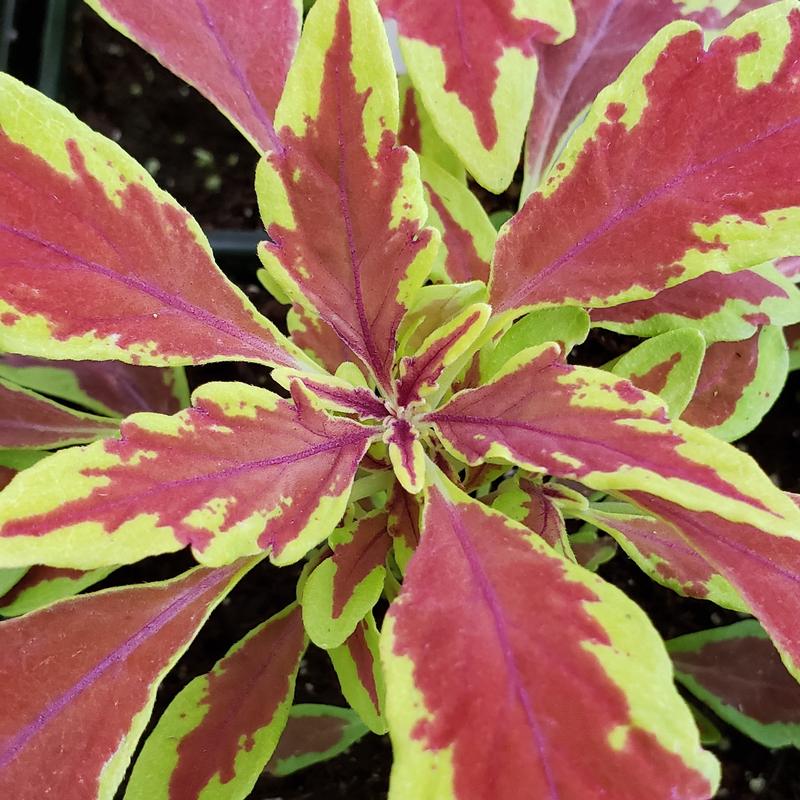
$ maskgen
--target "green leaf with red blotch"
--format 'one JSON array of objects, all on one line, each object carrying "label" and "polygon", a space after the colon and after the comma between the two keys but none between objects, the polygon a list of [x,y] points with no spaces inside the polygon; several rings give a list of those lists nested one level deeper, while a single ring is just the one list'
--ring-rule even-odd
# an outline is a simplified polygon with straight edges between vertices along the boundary
[{"label": "green leaf with red blotch", "polygon": [[477,197],[466,186],[435,163],[426,158],[420,158],[421,177],[425,188],[425,196],[429,211],[428,224],[439,230],[442,240],[436,260],[431,271],[431,279],[444,282],[462,283],[477,280],[487,283],[489,276],[491,259],[497,235],[495,229]]},{"label": "green leaf with red blotch", "polygon": [[266,270],[294,301],[314,309],[371,371],[378,383],[389,393],[397,329],[416,292],[429,273],[438,241],[435,231],[421,227],[427,215],[416,157],[412,151],[397,144],[398,112],[396,78],[384,29],[373,0],[319,0],[307,17],[300,46],[275,117],[281,143],[258,164],[257,185],[261,214],[271,239],[258,250]]},{"label": "green leaf with red blotch", "polygon": [[62,451],[16,476],[0,496],[0,563],[6,567],[42,563],[52,566],[90,568],[131,562],[151,554],[173,551],[190,544],[199,561],[214,566],[266,550],[275,564],[293,563],[326,538],[343,514],[356,469],[373,436],[373,430],[345,419],[328,417],[299,386],[293,387],[294,404],[258,387],[231,382],[207,384],[193,394],[193,407],[171,417],[147,413],[133,415],[123,422],[120,439]]},{"label": "green leaf with red blotch", "polygon": [[558,553],[568,559],[575,561],[568,536],[564,519],[557,505],[549,495],[547,486],[533,481],[518,473],[498,486],[497,494],[491,504],[492,508],[524,526],[539,536]]},{"label": "green leaf with red blotch", "polygon": [[789,746],[800,747],[800,686],[786,670],[763,628],[755,620],[747,620],[727,626],[686,635],[667,641],[667,648],[672,658],[677,680],[706,705],[720,718],[766,747],[775,748]]},{"label": "green leaf with red blotch", "polygon": [[343,525],[335,530],[328,539],[333,551],[332,556],[324,560],[311,572],[304,586],[301,599],[304,625],[311,641],[318,646],[327,649],[338,647],[350,636],[367,613],[373,609],[383,591],[386,560],[392,541],[387,530],[387,514],[383,511],[375,511]]},{"label": "green leaf with red blotch", "polygon": [[0,448],[29,449],[53,448],[73,444],[89,442],[118,435],[118,425],[116,421],[76,411],[9,382],[0,379]]},{"label": "green leaf with red blotch", "polygon": [[661,397],[664,401],[672,418],[679,418],[692,398],[706,353],[705,341],[701,333],[691,328],[681,328],[646,340],[614,362],[611,370],[615,375],[627,379],[636,386]]},{"label": "green leaf with red blotch", "polygon": [[407,493],[399,483],[395,482],[390,490],[386,503],[386,507],[388,515],[387,529],[393,540],[393,554],[400,571],[404,573],[409,560],[419,543],[421,506],[419,496]]},{"label": "green leaf with red blotch", "polygon": [[740,438],[754,429],[774,404],[780,394],[789,370],[789,353],[782,329],[776,326],[766,326],[747,340],[736,342],[718,342],[708,348],[694,393],[687,407],[681,416],[687,423],[707,430],[725,441],[732,441]]},{"label": "green leaf with red blotch", "polygon": [[[287,314],[287,324],[291,341],[317,362],[326,368],[330,373],[334,373],[341,364],[346,361],[352,361],[356,358],[353,352],[328,324],[313,311],[298,304],[294,304]],[[266,270],[261,269],[260,274],[266,274]]]},{"label": "green leaf with red blotch", "polygon": [[252,560],[215,570],[199,568],[165,582],[118,588],[63,601],[23,617],[0,623],[0,704],[5,711],[0,719],[0,796],[24,800],[51,794],[63,800],[113,797],[151,713],[159,682],[184,652],[213,609],[256,561]]},{"label": "green leaf with red blotch", "polygon": [[800,368],[800,324],[789,326],[783,331],[786,339],[789,352],[789,370],[795,370]]},{"label": "green leaf with red blotch", "polygon": [[539,42],[557,43],[569,38],[576,30],[571,4],[562,0],[497,0],[490,4],[477,0],[446,0],[437,4],[419,0],[378,0],[383,16],[396,20],[400,36],[400,48],[412,79],[441,136],[454,150],[477,181],[493,192],[502,192],[511,181],[516,168],[533,99],[537,68],[536,49]]},{"label": "green leaf with red blotch", "polygon": [[24,387],[83,407],[101,415],[120,417],[146,410],[169,414],[177,412],[188,404],[188,389],[183,368],[165,369],[150,367],[136,367],[119,362],[57,361],[32,358],[26,356],[0,355],[0,377]]},{"label": "green leaf with red blotch", "polygon": [[573,514],[611,535],[623,550],[651,579],[683,596],[709,600],[723,607],[748,612],[748,606],[731,585],[707,559],[679,537],[667,522],[645,514],[630,504],[611,501],[574,510]]},{"label": "green leaf with red blotch", "polygon": [[46,607],[57,601],[74,596],[105,579],[116,567],[104,567],[89,571],[41,566],[35,566],[30,569],[6,592],[0,593],[0,615],[5,617],[18,616]]},{"label": "green leaf with red blotch", "polygon": [[796,80],[800,41],[800,10],[792,3],[777,3],[741,17],[704,51],[702,30],[692,22],[677,22],[661,30],[633,60],[616,82],[602,91],[539,191],[531,195],[497,240],[490,287],[490,302],[501,317],[515,316],[530,308],[564,303],[599,308],[642,299],[709,271],[731,272],[791,254],[800,248],[800,185],[794,178],[800,167],[800,83]]},{"label": "green leaf with red blotch", "polygon": [[300,663],[307,646],[299,607],[293,604],[253,630],[229,650],[210,672],[194,679],[171,702],[147,740],[134,766],[125,795],[126,800],[189,800],[202,797],[216,797],[237,800],[247,797],[274,751],[288,718]]},{"label": "green leaf with red blotch", "polygon": [[687,326],[697,329],[709,343],[720,341],[736,341],[748,338],[765,324],[784,325],[797,321],[800,316],[800,291],[770,263],[758,267],[729,274],[711,272],[660,292],[650,299],[631,302],[608,308],[591,310],[591,318],[594,325],[621,333],[649,337]]},{"label": "green leaf with red blotch", "polygon": [[0,166],[6,188],[0,204],[0,350],[53,359],[119,360],[156,366],[170,366],[233,359],[298,366],[305,359],[216,267],[208,242],[196,221],[153,181],[149,174],[112,141],[92,131],[59,105],[6,75],[0,76]]},{"label": "green leaf with red blotch", "polygon": [[368,728],[378,734],[386,733],[387,727],[384,715],[385,697],[385,683],[379,653],[379,636],[373,616],[370,612],[357,626],[355,630],[341,646],[331,649],[328,653],[338,677],[343,696]]},{"label": "green leaf with red blotch", "polygon": [[367,733],[368,729],[352,709],[320,704],[299,704],[292,707],[287,723],[267,768],[270,773],[279,777],[288,775],[312,765],[332,759],[341,754]]},{"label": "green leaf with red blotch", "polygon": [[120,32],[137,42],[169,69],[194,86],[234,123],[260,152],[273,148],[277,139],[273,123],[273,117],[300,34],[302,7],[300,0],[237,0],[236,4],[223,0],[171,0],[167,3],[150,0],[85,0],[88,4]]},{"label": "green leaf with red blotch", "polygon": [[430,395],[447,389],[454,376],[453,369],[458,367],[458,360],[470,352],[487,324],[491,311],[490,307],[482,302],[467,307],[429,335],[414,354],[403,357],[398,364],[395,396],[398,406],[404,408],[414,408],[422,405]]},{"label": "green leaf with red blotch", "polygon": [[583,342],[587,338],[590,328],[589,316],[584,310],[576,307],[563,306],[542,309],[533,312],[518,320],[494,343],[489,343],[481,350],[480,357],[481,376],[485,380],[492,378],[511,358],[523,350],[547,342],[555,341],[561,344],[563,354],[568,354],[574,346]]},{"label": "green leaf with red blotch", "polygon": [[[750,612],[757,617],[772,639],[789,671],[800,681],[800,639],[797,634],[800,615],[800,538],[797,533],[800,528],[796,522],[786,529],[781,523],[787,518],[778,508],[773,495],[776,490],[767,483],[763,506],[768,503],[773,510],[772,521],[753,522],[747,515],[725,515],[719,504],[690,510],[676,503],[652,495],[647,490],[626,492],[625,496],[639,508],[667,523],[660,528],[666,539],[686,545],[701,557],[734,588]],[[790,493],[779,493],[785,504],[797,511],[798,507]],[[742,473],[741,481],[750,489],[753,476]],[[720,449],[723,443],[714,439]]]},{"label": "green leaf with red blotch", "polygon": [[558,47],[541,47],[539,55],[539,68],[535,99],[526,139],[523,198],[536,188],[567,137],[574,122],[603,88],[615,80],[634,55],[664,26],[677,19],[686,18],[696,21],[708,30],[719,30],[745,12],[767,4],[764,0],[737,0],[725,4],[725,17],[710,0],[705,8],[702,3],[682,4],[673,0],[656,0],[652,2],[637,0],[573,0],[577,31],[575,36]]},{"label": "green leaf with red blotch", "polygon": [[592,572],[597,572],[599,567],[611,560],[617,553],[618,548],[615,540],[608,536],[598,534],[596,526],[586,525],[570,536],[570,546],[578,564]]},{"label": "green leaf with red blotch", "polygon": [[423,286],[416,295],[413,306],[402,320],[398,333],[398,353],[402,355],[410,355],[419,349],[427,338],[470,305],[485,302],[486,296],[486,285],[479,281],[471,281],[463,284],[432,284]]},{"label": "green leaf with red blotch", "polygon": [[440,137],[429,114],[426,109],[417,90],[413,86],[407,74],[398,74],[398,81],[400,113],[400,125],[398,135],[399,143],[409,147],[427,160],[432,161],[461,182],[465,181],[464,167],[455,153]]},{"label": "green leaf with red blotch", "polygon": [[714,508],[723,518],[748,521],[773,532],[793,536],[800,513],[769,480],[751,458],[704,432],[680,422],[671,422],[662,400],[604,371],[564,364],[556,343],[523,351],[513,358],[492,381],[479,388],[462,391],[441,408],[422,417],[433,425],[452,454],[471,466],[487,461],[516,464],[535,472],[545,472],[603,491],[641,490],[693,508]]},{"label": "green leaf with red blotch", "polygon": [[413,797],[514,800],[523,797],[593,800],[604,793],[614,798],[710,798],[720,773],[714,758],[701,749],[690,712],[673,688],[670,662],[660,638],[642,611],[616,588],[561,557],[528,530],[448,485],[429,487],[420,546],[408,568],[401,595],[391,607],[384,624],[381,645],[387,684],[387,712],[395,757],[389,796],[392,800]]}]

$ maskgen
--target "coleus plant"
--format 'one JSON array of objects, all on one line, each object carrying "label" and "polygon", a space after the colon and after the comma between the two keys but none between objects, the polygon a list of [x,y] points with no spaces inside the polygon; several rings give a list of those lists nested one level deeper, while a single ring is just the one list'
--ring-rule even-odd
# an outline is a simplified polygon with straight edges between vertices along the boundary
[{"label": "coleus plant", "polygon": [[[103,16],[215,101],[263,155],[255,180],[268,239],[260,248],[263,284],[291,305],[287,337],[224,278],[197,223],[120,149],[53,102],[5,75],[0,80],[0,162],[6,180],[0,199],[0,348],[9,353],[4,391],[31,398],[27,417],[8,413],[8,428],[40,436],[1,445],[16,450],[15,474],[0,495],[0,559],[9,621],[0,624],[0,788],[4,796],[112,797],[122,782],[153,707],[157,685],[240,578],[265,557],[279,567],[304,561],[295,602],[257,627],[175,698],[145,741],[129,775],[125,798],[245,798],[266,765],[277,773],[339,751],[366,729],[392,736],[391,798],[710,798],[720,772],[674,682],[671,655],[644,612],[593,571],[612,537],[654,581],[752,616],[763,626],[669,644],[679,679],[721,714],[739,701],[691,675],[708,642],[747,641],[779,675],[800,677],[800,507],[743,452],[725,443],[756,424],[789,364],[782,327],[800,320],[793,256],[800,247],[800,6],[792,1],[698,20],[709,26],[729,24],[708,46],[696,21],[669,1],[637,27],[624,56],[589,90],[591,55],[629,3],[550,1],[428,4],[411,0],[317,0],[301,29],[301,6],[291,0],[153,3],[139,0],[88,0]],[[61,397],[98,415],[35,397],[31,360],[119,361],[143,369],[239,360],[269,368],[282,393],[231,381],[201,385],[185,410],[159,408],[109,422],[118,408],[92,394]],[[536,136],[536,64],[565,98],[577,91],[574,111],[548,110],[547,134],[528,142],[528,174],[536,189],[498,235],[463,182],[464,168],[489,189],[500,190],[511,180],[531,108]],[[291,705],[296,675],[309,641],[328,651],[353,712]],[[69,598],[122,564],[188,547],[202,566],[162,583],[124,586]],[[567,359],[592,324],[651,338],[601,370]],[[797,717],[738,705],[765,742],[791,743]],[[410,78],[399,83],[381,15],[395,23]],[[727,381],[719,376],[738,348],[753,366]],[[569,119],[607,81],[580,124]],[[578,18],[577,52],[559,61]],[[305,746],[310,718],[318,741]]]}]

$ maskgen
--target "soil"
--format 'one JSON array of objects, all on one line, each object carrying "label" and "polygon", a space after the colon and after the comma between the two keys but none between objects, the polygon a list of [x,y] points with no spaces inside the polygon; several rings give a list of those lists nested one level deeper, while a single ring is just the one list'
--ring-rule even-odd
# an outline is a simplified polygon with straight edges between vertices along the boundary
[{"label": "soil", "polygon": [[[96,129],[112,137],[154,173],[158,181],[199,219],[206,229],[256,229],[259,225],[252,183],[257,156],[243,138],[212,105],[80,5],[72,12],[62,93],[67,106]],[[237,640],[258,623],[293,600],[297,568],[277,569],[265,563],[250,573],[212,616],[195,643],[167,678],[159,692],[154,720],[170,699],[191,678],[206,671]],[[256,800],[377,800],[386,796],[391,757],[388,739],[369,735],[337,759],[280,779],[264,774],[250,797]],[[725,737],[714,750],[724,765],[723,785],[716,797],[736,800],[800,800],[800,758],[795,750],[768,751],[716,720]],[[618,556],[601,569],[601,573],[643,606],[665,638],[735,621],[739,616],[705,602],[684,599],[648,580],[625,556]],[[757,430],[741,443],[786,490],[800,492],[800,468],[793,454],[800,436],[798,409],[800,373],[795,372],[778,402]],[[297,685],[297,701],[344,704],[332,669],[325,654],[312,648],[304,661]],[[177,574],[192,564],[188,554],[150,559],[115,572],[104,586],[160,579]],[[254,282],[256,256],[246,253],[221,265],[267,315],[280,323],[284,309]],[[267,371],[249,365],[213,365],[190,370],[190,382],[196,386],[210,379],[238,379],[267,386]],[[581,363],[600,364],[625,351],[632,343],[624,337],[597,331],[577,353]],[[491,212],[514,206],[511,193],[499,199],[482,192]]]}]

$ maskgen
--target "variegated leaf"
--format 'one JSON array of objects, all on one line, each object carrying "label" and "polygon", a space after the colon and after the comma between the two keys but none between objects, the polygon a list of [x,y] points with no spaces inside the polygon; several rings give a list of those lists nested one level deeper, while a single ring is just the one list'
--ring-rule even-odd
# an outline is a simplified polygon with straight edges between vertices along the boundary
[{"label": "variegated leaf", "polygon": [[202,797],[223,797],[227,800],[242,800],[247,797],[276,747],[289,715],[297,672],[307,645],[299,607],[294,604],[253,630],[229,650],[210,672],[194,679],[171,702],[147,740],[134,766],[125,795],[126,800],[198,800]]},{"label": "variegated leaf", "polygon": [[343,513],[355,471],[373,436],[373,430],[345,419],[327,417],[298,386],[294,388],[294,405],[265,390],[236,383],[207,384],[193,394],[194,407],[171,417],[145,413],[132,416],[122,424],[122,438],[58,453],[18,475],[0,496],[0,563],[9,566],[43,563],[53,566],[90,568],[134,561],[150,554],[173,551],[190,544],[198,560],[214,566],[242,556],[267,550],[275,564],[293,563],[325,538]]},{"label": "variegated leaf", "polygon": [[741,16],[705,51],[702,30],[692,22],[677,22],[661,30],[632,61],[618,80],[601,93],[544,184],[505,227],[496,245],[489,300],[501,317],[518,315],[527,309],[564,303],[601,308],[646,298],[709,271],[731,272],[800,250],[800,186],[794,178],[800,169],[800,81],[800,8],[789,0]]},{"label": "variegated leaf", "polygon": [[706,558],[680,537],[667,522],[645,514],[627,503],[606,502],[575,511],[576,515],[609,534],[629,557],[651,578],[662,585],[684,596],[709,600],[723,607],[746,612],[749,608],[732,586]]},{"label": "variegated leaf", "polygon": [[405,572],[408,562],[419,543],[421,506],[419,496],[410,494],[404,490],[400,484],[395,482],[388,496],[386,506],[388,514],[387,528],[390,535],[393,539],[393,551],[395,559],[401,571]]},{"label": "variegated leaf", "polygon": [[34,800],[50,794],[63,800],[112,799],[151,713],[160,681],[188,646],[215,606],[222,600],[251,565],[253,561],[214,570],[199,568],[169,581],[116,589],[60,602],[35,613],[0,624],[0,703],[4,711],[0,719],[0,795],[18,800]]},{"label": "variegated leaf", "polygon": [[5,186],[0,203],[0,350],[46,358],[104,360],[115,359],[138,364],[169,366],[232,359],[298,366],[304,358],[215,266],[208,242],[196,221],[153,181],[149,174],[112,141],[94,132],[58,104],[4,74],[0,78],[0,164]]},{"label": "variegated leaf", "polygon": [[[800,681],[800,640],[797,621],[800,617],[800,539],[798,523],[794,522],[786,529],[782,523],[789,518],[777,502],[779,498],[792,510],[797,511],[791,495],[778,492],[774,488],[763,495],[752,494],[761,498],[762,507],[770,509],[771,519],[755,523],[745,514],[726,514],[719,503],[700,510],[689,510],[678,503],[654,496],[645,490],[628,492],[626,497],[642,509],[667,523],[663,529],[676,541],[687,545],[702,558],[733,587],[750,613],[756,616],[767,631],[778,649],[786,667]],[[741,479],[752,490],[752,474],[745,478],[743,471]]]},{"label": "variegated leaf", "polygon": [[667,648],[671,655],[678,681],[707,706],[720,718],[766,747],[775,748],[789,746],[800,747],[800,686],[786,670],[763,628],[755,620],[745,620],[731,625],[681,636],[667,642]]},{"label": "variegated leaf", "polygon": [[421,544],[407,571],[403,589],[384,622],[381,645],[387,679],[387,711],[395,756],[389,799],[413,797],[514,800],[522,797],[591,800],[605,794],[620,800],[646,797],[706,800],[713,794],[720,773],[713,757],[702,751],[689,710],[674,690],[670,662],[660,639],[642,611],[617,589],[554,553],[538,536],[449,486],[429,488]]},{"label": "variegated leaf", "polygon": [[24,577],[14,583],[10,591],[0,594],[0,616],[19,616],[46,607],[59,600],[72,597],[101,581],[113,571],[115,567],[104,567],[89,571],[41,566],[34,566],[25,573]]},{"label": "variegated leaf", "polygon": [[572,551],[563,516],[557,505],[548,493],[546,485],[529,480],[518,474],[501,484],[491,507],[513,520],[520,523],[539,536],[559,554],[574,561],[576,560]]},{"label": "variegated leaf", "polygon": [[435,331],[472,304],[486,302],[486,285],[479,281],[471,281],[464,284],[431,284],[422,287],[415,298],[414,304],[404,318],[398,332],[398,352],[403,355],[410,355],[420,348],[425,340]]},{"label": "variegated leaf", "polygon": [[702,333],[707,342],[736,341],[748,338],[762,325],[784,325],[796,322],[800,316],[800,293],[788,278],[784,277],[770,263],[729,275],[712,272],[660,292],[650,299],[631,302],[609,308],[591,309],[592,324],[621,333],[647,337],[689,326]]},{"label": "variegated leaf", "polygon": [[[326,368],[330,373],[334,373],[343,362],[350,361],[356,358],[353,352],[328,324],[313,311],[296,303],[289,311],[287,317],[287,324],[291,341],[317,362]],[[267,272],[261,270],[262,275]]]},{"label": "variegated leaf", "polygon": [[499,460],[582,483],[599,491],[641,490],[693,508],[713,508],[721,515],[792,535],[800,514],[749,457],[700,430],[669,420],[664,404],[657,398],[604,371],[564,364],[557,345],[551,344],[521,352],[490,382],[477,389],[463,390],[438,410],[425,415],[424,420],[433,424],[452,453],[468,464]]},{"label": "variegated leaf", "polygon": [[396,77],[382,24],[373,0],[319,0],[308,16],[298,53],[275,117],[281,143],[258,166],[257,185],[261,214],[272,241],[263,243],[259,251],[265,268],[295,301],[312,308],[363,361],[388,395],[397,328],[415,293],[430,271],[438,237],[432,229],[422,229],[426,212],[416,156],[409,149],[397,145],[398,110]]},{"label": "variegated leaf", "polygon": [[183,368],[163,369],[151,367],[137,367],[119,362],[57,361],[10,355],[0,356],[0,377],[30,389],[83,407],[98,414],[120,417],[145,410],[171,414],[188,405],[188,389]]},{"label": "variegated leaf", "polygon": [[431,278],[440,282],[465,283],[476,280],[486,283],[489,277],[491,259],[497,234],[495,229],[477,197],[463,184],[435,163],[425,158],[420,158],[421,175],[425,189],[425,196],[429,211],[428,224],[439,230],[442,241],[436,261],[431,272]]},{"label": "variegated leaf", "polygon": [[402,358],[399,365],[395,397],[400,408],[411,408],[423,404],[428,396],[447,388],[453,376],[450,367],[457,364],[458,360],[470,351],[487,324],[491,310],[489,306],[481,303],[472,305],[455,315],[446,323],[429,335],[414,354]]},{"label": "variegated leaf", "polygon": [[401,51],[413,81],[442,138],[454,149],[470,173],[483,185],[495,192],[503,191],[510,182],[519,159],[519,154],[533,99],[537,68],[536,42],[560,42],[574,34],[575,20],[570,3],[559,0],[495,0],[491,4],[480,0],[444,0],[436,4],[422,0],[378,0],[383,16],[396,20],[399,30]]},{"label": "variegated leaf", "polygon": [[353,633],[360,622],[373,608],[382,594],[385,575],[385,563],[392,541],[387,530],[387,514],[382,511],[376,511],[337,528],[329,538],[333,553],[331,557],[322,561],[309,575],[302,592],[303,622],[310,638],[317,646],[327,649],[338,647]]},{"label": "variegated leaf", "polygon": [[363,724],[357,714],[348,708],[317,704],[299,704],[292,707],[287,723],[267,768],[271,774],[281,777],[291,774],[314,764],[334,758],[345,751],[368,732],[368,728]]},{"label": "variegated leaf", "polygon": [[357,625],[355,630],[341,646],[328,651],[339,680],[342,692],[349,705],[354,709],[367,727],[375,733],[382,734],[388,731],[384,715],[385,695],[385,685],[379,653],[379,636],[374,619],[370,613]]},{"label": "variegated leaf", "polygon": [[781,328],[767,325],[747,340],[736,342],[721,342],[711,345],[706,353],[695,391],[682,416],[687,423],[702,428],[727,441],[739,439],[754,429],[779,397],[788,373],[789,359],[787,344]]},{"label": "variegated leaf", "polygon": [[9,382],[0,379],[0,448],[31,449],[55,448],[72,444],[83,443],[118,435],[118,426],[116,421],[76,411]]},{"label": "variegated leaf", "polygon": [[548,165],[557,155],[574,122],[604,87],[614,81],[633,56],[665,25],[683,17],[696,21],[708,30],[718,31],[743,13],[767,4],[762,0],[733,0],[718,7],[714,0],[686,3],[674,0],[573,0],[577,31],[575,36],[559,47],[541,47],[539,71],[533,110],[526,138],[524,196],[536,189]]},{"label": "variegated leaf", "polygon": [[[398,74],[398,83],[400,106],[400,126],[398,136],[399,143],[409,147],[426,159],[433,162],[463,183],[465,178],[464,168],[456,154],[440,137],[429,114],[426,109],[418,92],[414,87],[407,74]],[[387,21],[387,25],[393,21]]]},{"label": "variegated leaf", "polygon": [[671,418],[678,418],[692,399],[706,354],[705,341],[702,334],[690,327],[668,332],[645,341],[614,362],[611,372],[628,380],[636,386],[661,397],[665,401]]}]

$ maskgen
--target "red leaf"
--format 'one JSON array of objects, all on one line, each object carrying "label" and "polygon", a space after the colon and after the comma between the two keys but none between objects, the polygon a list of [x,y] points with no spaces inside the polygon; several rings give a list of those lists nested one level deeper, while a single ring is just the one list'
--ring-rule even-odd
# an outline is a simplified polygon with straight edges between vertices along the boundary
[{"label": "red leaf", "polygon": [[767,4],[758,0],[744,0],[723,21],[718,10],[712,6],[695,13],[685,14],[680,3],[668,0],[573,0],[577,24],[576,35],[561,45],[541,48],[536,94],[526,142],[526,180],[532,190],[536,188],[560,141],[577,117],[605,86],[613,82],[632,58],[658,30],[673,20],[684,18],[693,19],[708,28],[718,30],[743,13]]},{"label": "red leaf", "polygon": [[[432,232],[421,227],[423,208],[415,154],[396,143],[396,109],[385,102],[385,89],[374,84],[375,76],[356,74],[362,59],[374,58],[378,75],[382,78],[389,45],[379,40],[377,30],[381,22],[372,4],[359,6],[355,24],[351,19],[351,3],[342,1],[313,9],[306,25],[306,37],[321,35],[326,25],[333,25],[332,40],[322,55],[321,75],[302,50],[291,72],[286,93],[277,114],[278,121],[287,120],[278,130],[282,145],[260,162],[258,182],[262,215],[272,241],[263,243],[260,252],[268,272],[288,284],[285,289],[293,298],[313,307],[352,351],[362,359],[387,394],[391,394],[391,375],[397,330],[413,291],[422,283],[430,267]],[[312,89],[318,95],[315,109],[302,95],[312,81],[322,81]],[[354,28],[363,24],[360,41],[370,42],[359,51],[354,44]],[[303,117],[302,131],[297,129],[296,117]],[[280,194],[272,189],[277,182],[283,185]],[[335,8],[335,21],[328,18],[330,10]],[[383,111],[377,120],[370,116]]]},{"label": "red leaf", "polygon": [[0,380],[0,448],[50,448],[79,443],[89,442],[117,434],[117,424],[113,421],[77,412],[31,392]]},{"label": "red leaf", "polygon": [[445,0],[436,4],[424,0],[379,0],[383,15],[396,19],[401,35],[424,43],[440,51],[444,68],[445,90],[456,94],[464,106],[470,111],[481,142],[486,149],[492,150],[498,139],[497,122],[492,102],[500,70],[498,63],[505,49],[514,48],[529,56],[534,54],[537,41],[554,41],[558,34],[543,22],[520,18],[512,0],[493,0],[491,4],[476,0]]},{"label": "red leaf", "polygon": [[276,140],[272,119],[299,38],[302,4],[296,0],[200,0],[171,0],[167,3],[150,0],[88,0],[89,4],[121,32],[133,39],[171,70],[194,86],[234,122],[259,150],[265,151],[275,146]]},{"label": "red leaf", "polygon": [[[138,411],[151,411],[167,414],[175,413],[181,409],[179,380],[175,370],[150,367],[137,367],[118,362],[62,361],[33,358],[8,354],[0,357],[0,366],[13,382],[44,393],[81,404],[92,401],[87,407],[99,413],[109,413],[120,416],[126,416]],[[74,380],[78,392],[74,394],[65,392],[54,381],[62,376],[65,381],[69,379]]]},{"label": "red leaf", "polygon": [[162,677],[186,648],[215,605],[226,595],[241,573],[241,565],[217,570],[198,569],[170,581],[136,587],[125,587],[61,602],[35,613],[0,624],[0,705],[5,710],[0,718],[0,795],[17,800],[31,800],[50,794],[64,800],[84,800],[88,797],[111,796],[125,769],[154,703],[156,688]]},{"label": "red leaf", "polygon": [[[788,235],[788,212],[800,203],[800,189],[795,177],[800,171],[800,92],[796,78],[800,40],[800,10],[774,6],[750,17],[760,31],[716,38],[706,53],[701,30],[675,27],[654,39],[649,49],[632,63],[610,93],[602,94],[541,192],[531,196],[497,241],[489,299],[497,313],[517,313],[526,308],[563,303],[596,307],[649,297],[665,288],[710,270],[731,271],[787,254],[792,242],[777,233],[783,224]],[[747,86],[739,85],[739,63],[764,47],[764,60],[780,56],[776,71]],[[787,16],[791,31],[788,44],[781,39]],[[763,215],[774,212],[769,223]]]},{"label": "red leaf", "polygon": [[[421,544],[407,571],[402,593],[389,611],[381,647],[387,670],[387,710],[396,756],[393,777],[409,797],[435,793],[467,800],[535,798],[589,800],[605,795],[616,800],[648,798],[708,798],[713,790],[713,763],[701,752],[688,711],[672,691],[670,666],[657,635],[634,604],[599,578],[562,559],[520,527],[462,495],[457,502],[433,486],[427,499]],[[661,724],[676,723],[675,736],[661,739],[640,722],[642,708],[667,702],[670,714],[652,712]],[[634,628],[627,638],[631,650],[621,651],[616,640],[621,628]],[[603,658],[606,653],[626,660],[623,665]],[[623,742],[612,746],[617,731],[625,731]],[[647,689],[635,686],[640,672]],[[668,741],[686,760],[667,749]],[[629,677],[621,686],[617,680],[622,673]],[[437,755],[445,762],[425,760]]]},{"label": "red leaf", "polygon": [[[215,565],[265,549],[276,563],[295,561],[326,537],[341,516],[356,469],[373,436],[373,429],[322,413],[295,385],[293,405],[262,389],[235,383],[207,384],[193,395],[194,406],[173,417],[148,414],[135,415],[122,424],[122,438],[79,450],[62,451],[20,475],[6,492],[0,542],[9,548],[34,548],[26,557],[56,566],[100,566],[158,552],[190,544],[199,560]],[[49,545],[48,535],[73,537],[82,543],[80,564],[72,563],[70,547]],[[50,485],[50,468],[58,471],[58,486]],[[22,502],[34,485],[36,501]],[[100,563],[86,563],[93,552]]]}]

